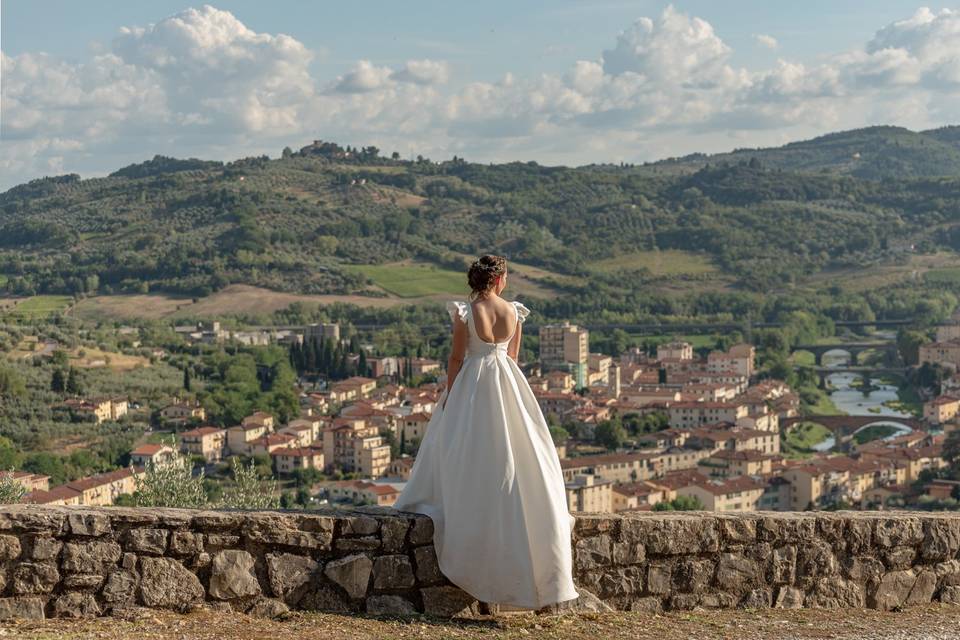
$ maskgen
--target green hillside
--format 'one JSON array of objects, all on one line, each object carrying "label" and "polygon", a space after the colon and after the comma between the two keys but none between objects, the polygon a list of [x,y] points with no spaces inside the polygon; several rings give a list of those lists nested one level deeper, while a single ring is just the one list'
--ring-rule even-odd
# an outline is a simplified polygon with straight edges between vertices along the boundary
[{"label": "green hillside", "polygon": [[[683,170],[654,172],[668,164],[633,166],[545,167],[536,163],[476,164],[457,158],[441,162],[382,157],[374,147],[359,149],[318,142],[275,159],[264,156],[226,163],[158,157],[93,180],[71,175],[33,181],[0,194],[0,292],[10,296],[144,294],[203,297],[236,284],[295,294],[387,297],[415,300],[460,292],[467,257],[488,251],[505,254],[518,265],[515,293],[540,300],[558,316],[601,312],[620,317],[726,311],[763,303],[758,294],[835,286],[829,274],[842,273],[845,283],[882,267],[888,285],[921,254],[939,251],[951,257],[960,243],[960,177],[938,177],[960,168],[960,152],[953,129],[919,134],[890,126],[835,134],[758,153],[739,151],[697,163],[687,158]],[[851,156],[854,148],[871,167],[908,167],[881,181],[862,176]],[[950,269],[960,266],[947,257],[929,268]],[[950,287],[952,280],[933,275],[927,283]]]},{"label": "green hillside", "polygon": [[713,155],[696,154],[682,158],[664,161],[653,165],[678,169],[695,170],[709,164],[755,159],[770,167],[790,171],[813,173],[826,171],[869,179],[950,176],[960,176],[960,127],[951,127],[921,132],[914,132],[900,127],[880,126],[830,134],[809,140],[791,143],[777,148],[745,149]]}]

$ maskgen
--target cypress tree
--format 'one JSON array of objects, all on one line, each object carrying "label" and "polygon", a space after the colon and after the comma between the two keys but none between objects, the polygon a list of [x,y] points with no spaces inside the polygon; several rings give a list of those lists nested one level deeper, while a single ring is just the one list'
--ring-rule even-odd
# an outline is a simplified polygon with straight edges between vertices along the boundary
[{"label": "cypress tree", "polygon": [[62,369],[55,369],[52,375],[51,384],[51,390],[54,392],[61,393],[65,391],[66,387],[66,379]]}]

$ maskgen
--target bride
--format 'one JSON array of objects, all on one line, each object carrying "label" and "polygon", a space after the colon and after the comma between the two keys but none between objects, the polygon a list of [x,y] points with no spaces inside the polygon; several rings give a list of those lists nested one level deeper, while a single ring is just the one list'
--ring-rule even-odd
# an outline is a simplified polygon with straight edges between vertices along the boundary
[{"label": "bride", "polygon": [[546,423],[537,402],[516,361],[521,343],[522,324],[530,311],[523,305],[499,297],[507,283],[506,261],[501,257],[484,255],[469,267],[468,281],[472,291],[470,302],[450,302],[447,306],[454,326],[446,389],[430,421],[408,481],[394,508],[429,515],[434,522],[434,542],[440,568],[446,578],[482,602],[534,609],[579,597],[571,577],[571,526],[560,463]]}]

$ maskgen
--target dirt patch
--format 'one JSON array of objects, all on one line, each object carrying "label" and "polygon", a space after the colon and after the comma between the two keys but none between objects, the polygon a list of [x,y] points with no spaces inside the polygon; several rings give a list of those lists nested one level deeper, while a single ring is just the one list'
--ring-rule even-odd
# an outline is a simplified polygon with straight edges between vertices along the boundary
[{"label": "dirt patch", "polygon": [[58,638],[65,640],[92,640],[96,638],[176,638],[184,640],[237,640],[255,638],[283,638],[287,640],[327,640],[334,637],[359,640],[416,638],[422,640],[461,639],[551,638],[569,640],[676,640],[694,638],[705,640],[735,639],[766,640],[922,640],[956,638],[960,617],[960,606],[928,605],[897,612],[845,609],[761,610],[698,610],[660,615],[631,613],[548,616],[518,615],[467,621],[447,621],[418,616],[405,619],[388,619],[322,614],[293,614],[281,621],[257,619],[241,614],[214,613],[205,610],[183,615],[163,611],[135,610],[124,612],[122,617],[75,620],[28,621],[0,626],[0,635],[35,640]]}]

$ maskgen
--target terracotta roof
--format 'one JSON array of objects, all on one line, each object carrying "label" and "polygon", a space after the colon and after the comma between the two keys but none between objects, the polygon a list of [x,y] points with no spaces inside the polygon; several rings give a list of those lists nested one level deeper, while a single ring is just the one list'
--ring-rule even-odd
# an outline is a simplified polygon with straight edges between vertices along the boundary
[{"label": "terracotta roof", "polygon": [[655,458],[657,454],[649,453],[615,453],[611,454],[603,454],[588,456],[583,456],[572,458],[567,458],[560,461],[563,469],[577,468],[593,466],[632,462]]},{"label": "terracotta roof", "polygon": [[270,455],[278,457],[282,456],[289,457],[313,457],[318,455],[322,455],[322,449],[310,447],[300,447],[296,448],[281,448],[270,452]]},{"label": "terracotta roof", "polygon": [[149,443],[141,445],[132,451],[131,450],[131,455],[142,456],[152,456],[164,450],[170,450],[169,446],[165,444],[153,444]]},{"label": "terracotta roof", "polygon": [[60,500],[73,500],[82,495],[81,491],[72,488],[66,485],[59,485],[47,491],[36,491],[26,494],[23,499],[24,502],[35,504],[46,504]]},{"label": "terracotta roof", "polygon": [[726,495],[731,493],[761,489],[765,488],[765,483],[759,480],[749,476],[739,476],[724,480],[708,480],[705,482],[698,482],[694,484],[716,495]]}]

